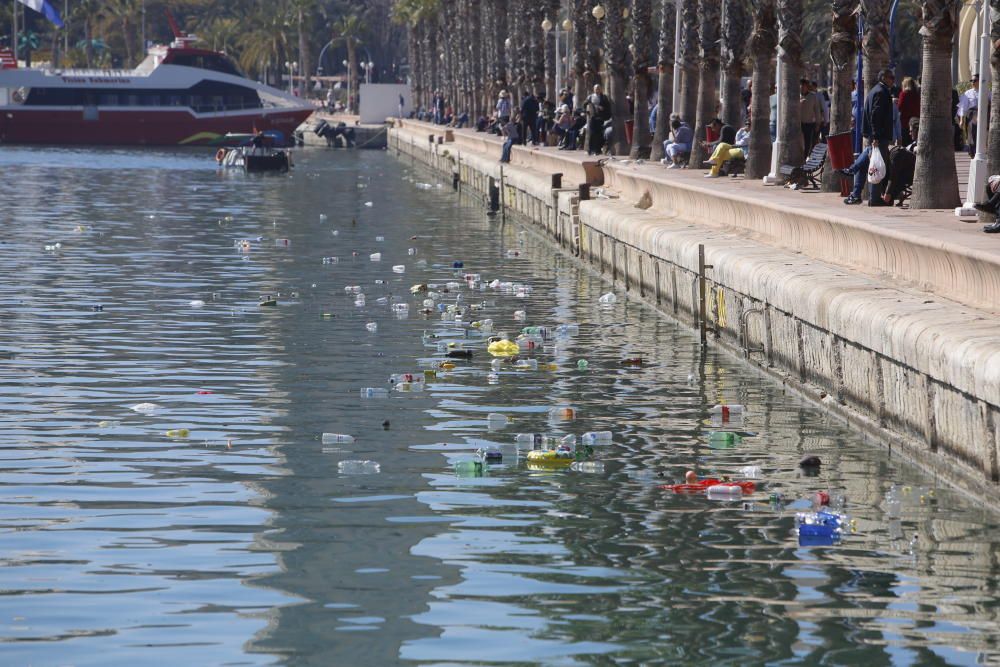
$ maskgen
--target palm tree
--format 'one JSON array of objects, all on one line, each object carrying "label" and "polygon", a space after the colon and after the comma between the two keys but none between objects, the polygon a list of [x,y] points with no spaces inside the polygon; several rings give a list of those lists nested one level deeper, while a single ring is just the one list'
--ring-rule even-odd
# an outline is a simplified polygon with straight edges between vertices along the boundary
[{"label": "palm tree", "polygon": [[680,56],[682,69],[681,73],[682,79],[680,83],[680,111],[682,119],[690,123],[694,122],[697,108],[699,55],[698,48],[698,0],[682,0],[682,12],[681,43]]},{"label": "palm tree", "polygon": [[803,68],[802,57],[802,41],[803,7],[802,0],[777,0],[779,32],[779,58],[781,62],[780,103],[781,112],[778,127],[778,137],[781,150],[778,156],[779,165],[800,165],[803,159],[804,141],[801,128],[799,106],[801,73]]},{"label": "palm tree", "polygon": [[860,5],[864,26],[864,32],[862,37],[863,67],[863,74],[864,84],[862,90],[867,92],[875,85],[879,71],[887,67],[889,59],[889,15],[891,0],[861,0]]},{"label": "palm tree", "polygon": [[291,8],[296,22],[298,45],[298,56],[299,70],[302,74],[300,94],[304,99],[309,95],[311,80],[310,46],[308,36],[310,20],[317,8],[317,0],[292,0]]},{"label": "palm tree", "polygon": [[[852,106],[851,99],[852,88],[851,84],[857,49],[855,10],[857,6],[857,0],[832,0],[832,27],[830,45],[830,60],[833,72],[830,115],[830,135],[849,131],[851,127]],[[829,165],[829,155],[827,166],[824,170],[823,189],[829,192],[836,192],[840,190],[840,177]]]},{"label": "palm tree", "polygon": [[690,165],[700,167],[709,156],[703,146],[702,141],[705,137],[705,128],[716,115],[717,95],[717,80],[721,58],[719,39],[721,16],[721,0],[699,0],[699,28],[700,50],[698,89],[698,99],[695,130],[695,138],[690,157]]},{"label": "palm tree", "polygon": [[282,13],[274,6],[263,3],[255,7],[246,25],[253,27],[240,37],[238,44],[240,51],[239,61],[244,71],[260,73],[266,84],[270,82],[270,74],[280,70],[280,65],[285,59],[288,52],[288,36],[285,30],[285,22]]},{"label": "palm tree", "polygon": [[103,0],[98,19],[105,30],[111,30],[119,35],[122,40],[125,52],[125,66],[133,66],[137,64],[134,59],[135,45],[136,38],[135,27],[139,13],[139,6],[137,0]]},{"label": "palm tree", "polygon": [[615,155],[626,155],[629,151],[629,146],[625,139],[624,121],[628,117],[626,71],[625,4],[624,0],[605,0],[604,4],[606,11],[604,19],[604,60],[608,78],[608,94],[612,102],[613,130],[609,153]]},{"label": "palm tree", "polygon": [[676,3],[680,0],[662,0],[660,30],[658,45],[658,110],[652,143],[650,156],[652,160],[659,160],[664,156],[663,143],[667,138],[669,133],[669,117],[673,102],[673,74],[676,21]]},{"label": "palm tree", "polygon": [[357,47],[360,43],[361,37],[365,30],[365,24],[358,14],[349,14],[342,17],[331,26],[334,41],[345,45],[348,58],[349,87],[352,92],[349,113],[358,113],[358,76]]},{"label": "palm tree", "polygon": [[750,40],[750,50],[752,58],[752,70],[751,129],[749,152],[746,167],[746,178],[751,179],[761,179],[769,173],[771,161],[772,147],[770,136],[770,107],[769,100],[774,81],[774,56],[778,38],[775,0],[754,0],[752,7],[753,29]]},{"label": "palm tree", "polygon": [[578,106],[582,105],[586,97],[590,83],[588,63],[588,52],[587,48],[588,32],[592,30],[591,25],[594,21],[590,11],[588,0],[573,0],[572,10],[573,36],[574,104]]},{"label": "palm tree", "polygon": [[633,158],[649,158],[651,135],[650,137],[648,100],[651,83],[648,70],[652,62],[652,36],[651,32],[652,14],[652,0],[633,0],[631,9],[634,82],[633,87],[634,112],[633,133],[630,155]]},{"label": "palm tree", "polygon": [[921,88],[920,115],[916,162],[911,207],[918,209],[925,208],[936,209],[955,207],[960,203],[953,141],[951,92],[953,84],[951,73],[952,44],[957,26],[958,0],[921,0],[922,68],[923,79]]},{"label": "palm tree", "polygon": [[751,33],[751,20],[747,0],[724,0],[722,32],[722,64],[724,75],[723,79],[724,83],[722,94],[722,121],[734,127],[739,127],[743,113],[741,93],[741,86],[747,52],[747,43],[746,36]]}]

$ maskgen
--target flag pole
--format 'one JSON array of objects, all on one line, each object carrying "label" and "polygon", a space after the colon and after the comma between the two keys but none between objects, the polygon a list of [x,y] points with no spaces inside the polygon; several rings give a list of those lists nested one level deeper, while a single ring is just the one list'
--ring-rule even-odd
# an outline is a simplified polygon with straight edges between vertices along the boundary
[{"label": "flag pole", "polygon": [[18,10],[19,0],[13,0],[13,8],[12,21],[13,31],[11,48],[14,54],[15,64],[17,66],[18,56],[18,39],[19,35],[18,28]]}]

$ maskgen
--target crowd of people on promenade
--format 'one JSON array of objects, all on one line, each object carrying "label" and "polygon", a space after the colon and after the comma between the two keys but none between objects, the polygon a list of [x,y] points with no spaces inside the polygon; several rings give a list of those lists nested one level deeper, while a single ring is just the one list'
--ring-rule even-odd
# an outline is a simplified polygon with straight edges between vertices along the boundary
[{"label": "crowd of people on promenade", "polygon": [[[902,205],[910,194],[915,168],[921,92],[916,78],[906,76],[898,86],[892,70],[882,70],[872,88],[860,99],[856,90],[852,95],[853,119],[860,118],[863,147],[851,165],[839,171],[854,184],[844,201],[845,205],[861,204],[865,187],[868,191],[867,204],[872,207]],[[586,150],[589,156],[607,153],[614,133],[614,105],[599,83],[583,101],[577,101],[569,88],[559,91],[557,100],[547,100],[545,93],[528,90],[516,101],[507,90],[501,90],[491,113],[477,118],[474,126],[477,131],[494,133],[504,138],[500,161],[509,163],[513,145],[552,146],[566,151]],[[705,178],[739,174],[749,153],[751,122],[752,82],[748,81],[741,93],[740,123],[738,130],[715,117],[700,132],[692,119],[671,113],[661,161],[668,169],[687,169],[696,141],[707,156]],[[800,82],[799,110],[805,162],[815,146],[829,139],[831,99],[828,91],[820,88],[816,81],[803,78]],[[955,151],[967,150],[971,158],[976,152],[979,78],[976,74],[964,92],[952,91],[953,130]],[[458,128],[470,127],[469,113],[457,113],[439,90],[434,92],[431,109],[419,109],[411,115],[419,119]],[[1000,175],[989,180],[989,200],[977,203],[976,208],[997,217],[983,229],[989,233],[1000,233]],[[774,143],[777,133],[777,95],[773,87],[770,93],[770,139]],[[659,112],[654,91],[649,119],[649,133],[654,133]],[[634,116],[633,99],[627,96],[628,120]]]}]

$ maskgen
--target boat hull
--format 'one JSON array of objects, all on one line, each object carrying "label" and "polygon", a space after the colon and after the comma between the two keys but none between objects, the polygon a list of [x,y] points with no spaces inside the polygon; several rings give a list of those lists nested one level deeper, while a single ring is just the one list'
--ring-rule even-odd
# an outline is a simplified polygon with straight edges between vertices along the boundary
[{"label": "boat hull", "polygon": [[278,130],[288,137],[313,111],[306,109],[272,109],[220,114],[195,114],[185,109],[155,110],[117,109],[91,109],[85,114],[84,108],[54,109],[35,109],[23,106],[0,108],[0,143],[13,144],[101,145],[126,146],[216,145],[223,142],[226,133],[250,133],[256,130]]}]

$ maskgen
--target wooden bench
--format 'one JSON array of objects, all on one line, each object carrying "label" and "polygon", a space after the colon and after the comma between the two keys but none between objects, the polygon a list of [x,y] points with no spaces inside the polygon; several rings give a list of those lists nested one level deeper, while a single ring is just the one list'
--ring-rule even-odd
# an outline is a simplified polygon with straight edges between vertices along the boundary
[{"label": "wooden bench", "polygon": [[786,177],[786,185],[796,190],[810,185],[819,190],[819,180],[822,174],[827,152],[827,143],[818,143],[812,150],[804,164],[800,166],[784,165],[780,166],[780,173]]}]

